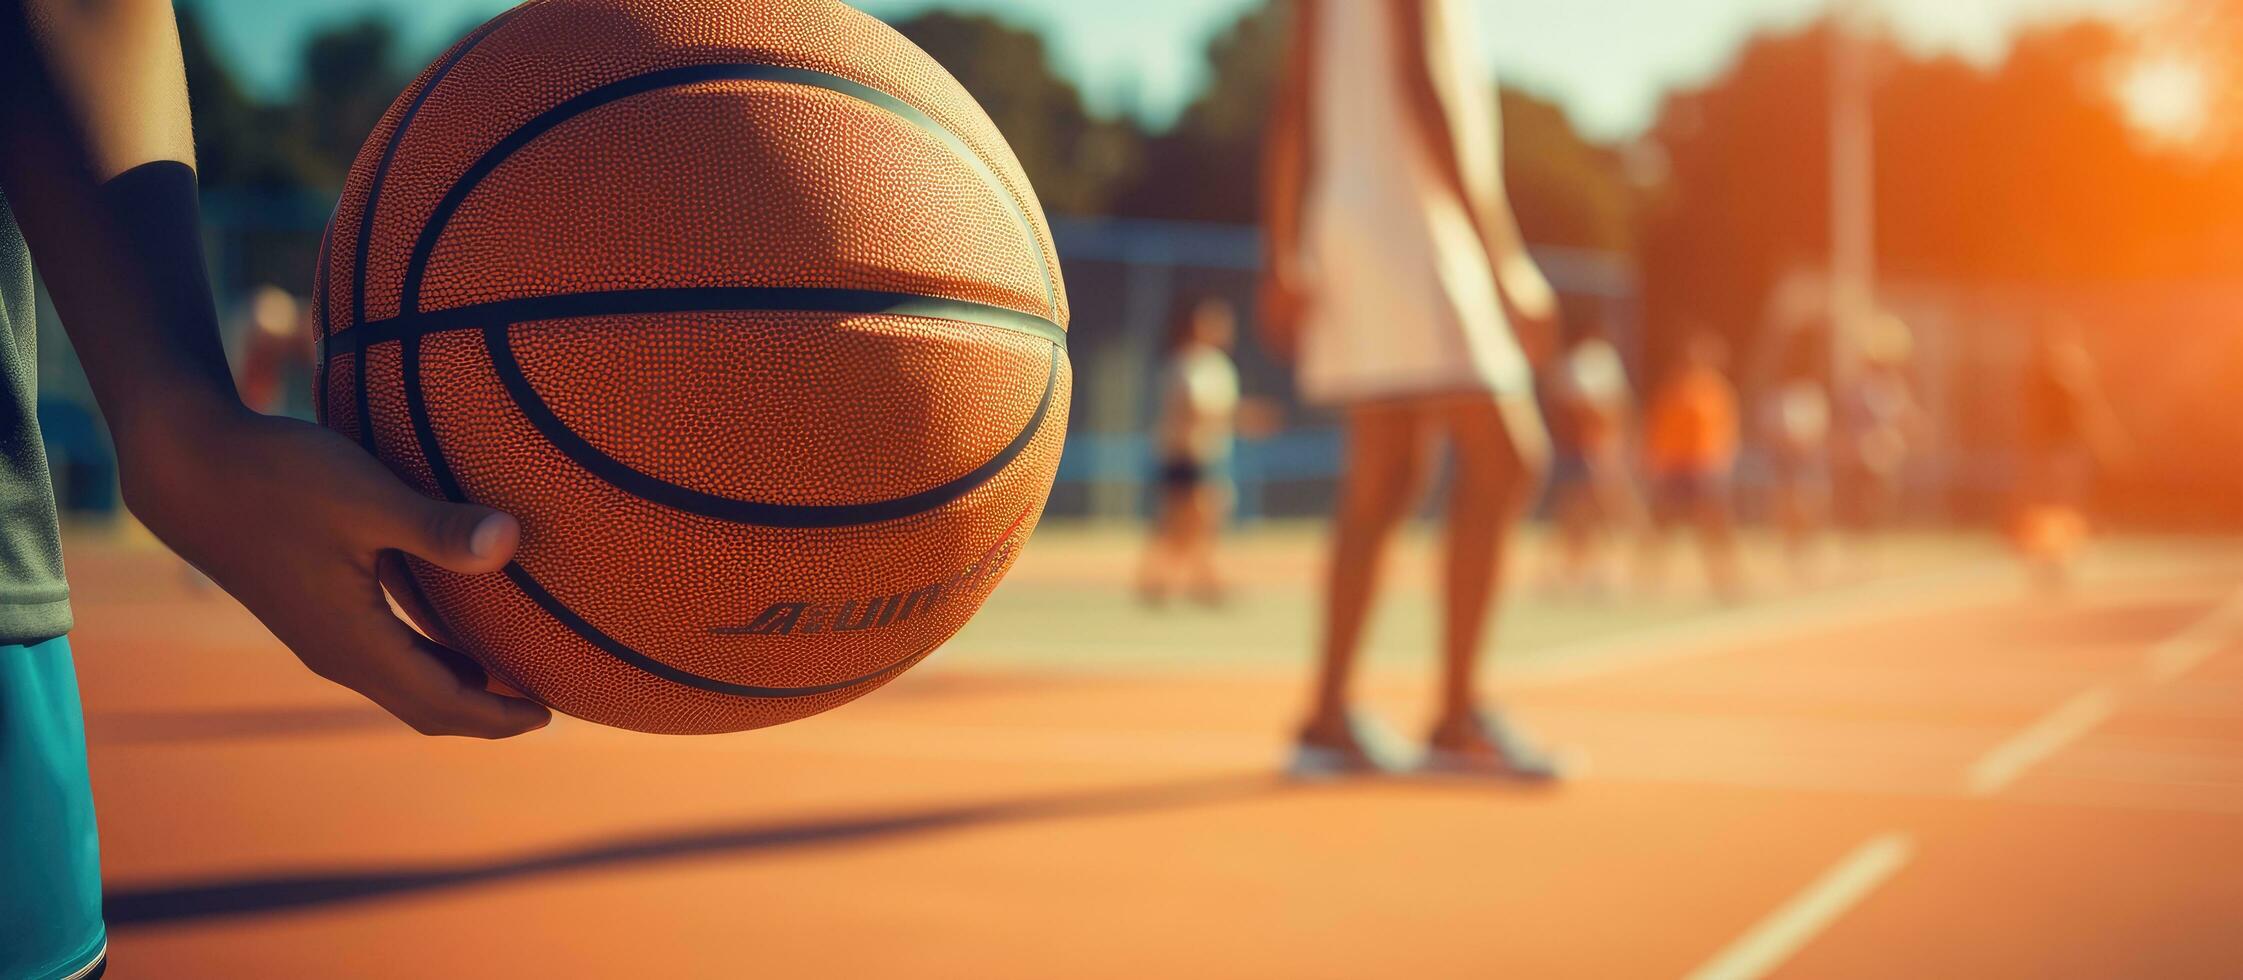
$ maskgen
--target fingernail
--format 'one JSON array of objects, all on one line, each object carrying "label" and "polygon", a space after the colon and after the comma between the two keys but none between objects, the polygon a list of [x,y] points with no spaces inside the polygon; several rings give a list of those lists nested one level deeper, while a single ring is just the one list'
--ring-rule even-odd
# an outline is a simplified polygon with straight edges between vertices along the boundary
[{"label": "fingernail", "polygon": [[509,519],[503,514],[494,513],[481,520],[471,534],[469,545],[470,550],[473,555],[480,558],[496,557],[500,548],[500,540],[506,530],[505,526]]}]

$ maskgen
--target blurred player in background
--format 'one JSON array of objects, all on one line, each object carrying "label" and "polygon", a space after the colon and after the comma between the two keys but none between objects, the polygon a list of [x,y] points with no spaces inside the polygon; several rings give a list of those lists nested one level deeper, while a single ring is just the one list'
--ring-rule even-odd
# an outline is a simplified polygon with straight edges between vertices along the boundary
[{"label": "blurred player in background", "polygon": [[1877,535],[1899,519],[1906,467],[1916,435],[1922,424],[1911,377],[1914,341],[1907,323],[1886,313],[1873,319],[1858,335],[1859,359],[1857,367],[1841,385],[1838,402],[1840,452],[1836,461],[1845,518],[1865,556],[1873,558]]},{"label": "blurred player in background", "polygon": [[2068,584],[2072,565],[2092,526],[2087,510],[2095,473],[2122,460],[2127,440],[2099,384],[2095,363],[2076,324],[2054,323],[2043,329],[2026,369],[2020,403],[2022,409],[2021,462],[2012,531],[2016,545],[2038,583],[2052,590]]},{"label": "blurred player in background", "polygon": [[1822,349],[1804,332],[1792,332],[1781,342],[1778,377],[1766,393],[1762,412],[1769,465],[1771,507],[1793,575],[1800,583],[1810,583],[1819,575],[1823,532],[1829,519],[1831,491],[1829,464],[1831,409],[1825,384]]},{"label": "blurred player in background", "polygon": [[1344,413],[1348,445],[1335,521],[1319,678],[1293,763],[1305,775],[1371,772],[1392,765],[1349,697],[1364,629],[1386,547],[1418,497],[1433,441],[1446,440],[1455,461],[1446,532],[1442,705],[1428,738],[1427,768],[1538,780],[1559,775],[1557,763],[1479,701],[1475,676],[1509,530],[1534,491],[1547,450],[1523,342],[1546,352],[1556,313],[1554,294],[1526,251],[1502,187],[1496,104],[1466,0],[1295,0],[1291,47],[1274,108],[1265,176],[1268,253],[1263,301],[1272,348],[1295,355],[1301,394]]},{"label": "blurred player in background", "polygon": [[1644,570],[1647,583],[1655,587],[1663,582],[1665,538],[1680,524],[1693,528],[1714,594],[1726,599],[1741,598],[1743,581],[1736,549],[1731,495],[1740,439],[1738,395],[1725,373],[1728,347],[1717,334],[1701,329],[1690,336],[1679,360],[1655,390],[1647,413],[1645,453],[1652,494],[1652,525],[1644,539]]},{"label": "blurred player in background", "polygon": [[1602,596],[1615,584],[1608,546],[1614,540],[1640,531],[1642,506],[1634,487],[1627,451],[1630,423],[1636,407],[1622,357],[1600,328],[1585,333],[1567,350],[1551,380],[1552,432],[1555,455],[1550,477],[1551,506],[1558,526],[1558,556],[1553,583],[1563,590]]},{"label": "blurred player in background", "polygon": [[1164,603],[1176,588],[1186,588],[1194,598],[1211,605],[1220,603],[1226,593],[1215,561],[1218,538],[1233,503],[1234,490],[1229,471],[1242,405],[1239,377],[1230,352],[1235,340],[1236,315],[1229,303],[1208,297],[1192,304],[1174,323],[1159,375],[1160,414],[1153,433],[1157,451],[1159,508],[1141,567],[1140,594],[1149,603]]}]

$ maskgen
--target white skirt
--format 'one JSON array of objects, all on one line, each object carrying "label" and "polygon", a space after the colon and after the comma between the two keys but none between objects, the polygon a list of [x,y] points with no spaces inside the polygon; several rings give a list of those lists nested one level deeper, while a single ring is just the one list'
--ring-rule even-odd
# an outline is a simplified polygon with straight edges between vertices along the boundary
[{"label": "white skirt", "polygon": [[1297,379],[1302,396],[1311,403],[1331,405],[1368,400],[1462,391],[1513,393],[1531,390],[1531,370],[1505,318],[1488,255],[1461,206],[1444,196],[1373,216],[1310,203],[1303,275],[1309,305],[1301,336]]}]

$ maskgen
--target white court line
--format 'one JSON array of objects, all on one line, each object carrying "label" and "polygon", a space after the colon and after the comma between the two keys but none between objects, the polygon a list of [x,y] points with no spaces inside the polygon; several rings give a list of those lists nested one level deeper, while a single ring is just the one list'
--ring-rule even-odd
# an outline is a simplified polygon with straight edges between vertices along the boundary
[{"label": "white court line", "polygon": [[1914,853],[1914,842],[1906,833],[1890,832],[1867,841],[1701,967],[1689,974],[1689,980],[1749,980],[1771,974],[1908,862]]},{"label": "white court line", "polygon": [[2199,665],[2233,641],[2238,627],[2243,625],[2243,591],[2239,591],[2212,612],[2182,631],[2153,647],[2148,656],[2147,667],[2153,684],[2166,683],[2177,679]]},{"label": "white court line", "polygon": [[1643,667],[1735,650],[1742,646],[1808,633],[1840,630],[1904,617],[1929,615],[1986,601],[1989,595],[1981,586],[2007,582],[2013,574],[2004,562],[1976,561],[1965,565],[1832,590],[1784,602],[1772,602],[1535,650],[1517,664],[1497,660],[1502,683],[1534,686],[1568,684]]},{"label": "white court line", "polygon": [[[1567,684],[1637,668],[1736,649],[1740,645],[1884,620],[1897,615],[1928,615],[1986,600],[1985,584],[2007,582],[2011,572],[2004,562],[1982,561],[1834,590],[1791,602],[1713,613],[1536,652],[1528,663],[1505,667],[1505,682],[1522,686]],[[776,744],[828,754],[1007,763],[1046,761],[1079,764],[1250,766],[1281,760],[1288,744],[1281,734],[1166,730],[1052,730],[1041,727],[945,724],[849,718],[812,726],[784,726],[764,731],[753,744]]]},{"label": "white court line", "polygon": [[1979,758],[1966,772],[1966,786],[1971,795],[1988,796],[2005,789],[2028,769],[2085,735],[2116,712],[2117,692],[2108,686],[2099,686],[2074,696]]},{"label": "white court line", "polygon": [[[2111,685],[2101,685],[2073,696],[1979,758],[1966,770],[1965,781],[1969,794],[1988,797],[2005,789],[2031,768],[2091,732],[2114,714],[2119,704],[2119,691]],[[2234,642],[2238,628],[2243,626],[2243,591],[2238,592],[2179,632],[2151,647],[2143,664],[2151,686],[2176,680]]]}]

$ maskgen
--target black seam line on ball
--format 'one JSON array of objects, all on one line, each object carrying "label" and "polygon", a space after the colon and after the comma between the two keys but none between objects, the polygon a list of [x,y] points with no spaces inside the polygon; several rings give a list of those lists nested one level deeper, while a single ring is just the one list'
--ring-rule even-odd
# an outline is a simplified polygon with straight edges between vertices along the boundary
[{"label": "black seam line on ball", "polygon": [[[512,15],[509,11],[473,32],[438,66],[402,115],[387,141],[370,182],[360,217],[355,250],[351,296],[353,325],[365,323],[368,251],[381,193],[394,158],[410,125],[425,102],[454,66]],[[354,354],[354,398],[359,441],[370,453],[377,450],[373,427],[368,419],[369,397],[366,375],[366,352],[362,346]]]},{"label": "black seam line on ball", "polygon": [[315,288],[312,294],[312,319],[316,332],[313,339],[314,355],[312,390],[315,394],[314,420],[324,425],[329,417],[327,381],[330,375],[328,361],[331,355],[329,328],[332,312],[329,283],[330,250],[334,224],[332,214],[330,220],[322,230],[315,266]]},{"label": "black seam line on ball", "polygon": [[586,317],[675,313],[756,312],[792,312],[902,315],[985,326],[1033,336],[1064,347],[1067,332],[1047,319],[1006,307],[918,294],[834,288],[713,286],[600,291],[521,298],[412,314],[372,322],[338,333],[331,340],[345,349],[362,349],[403,337],[508,324]]},{"label": "black seam line on ball", "polygon": [[407,413],[418,445],[438,490],[446,500],[456,503],[466,502],[466,498],[444,456],[426,408],[425,397],[421,384],[421,337],[406,337],[400,345],[401,383],[405,394]]},{"label": "black seam line on ball", "polygon": [[608,455],[573,430],[556,415],[531,384],[512,352],[506,325],[487,327],[484,341],[497,375],[517,408],[550,444],[595,476],[626,493],[675,510],[745,525],[787,528],[834,528],[874,524],[914,516],[957,500],[996,477],[1030,445],[1043,428],[1056,392],[1062,350],[1054,345],[1045,389],[1033,414],[1021,431],[997,454],[969,472],[922,491],[890,499],[857,504],[801,505],[745,500],[703,492],[648,475]]},{"label": "black seam line on ball", "polygon": [[[617,659],[644,672],[680,684],[712,692],[742,697],[797,698],[830,693],[862,684],[910,665],[933,649],[906,657],[859,677],[821,685],[798,687],[766,687],[728,683],[685,671],[640,652],[605,633],[554,596],[518,562],[509,562],[503,571],[519,590],[563,627]],[[449,501],[460,502],[465,498],[445,458],[424,406],[420,388],[420,337],[406,337],[401,344],[402,373],[415,434],[440,493]]]},{"label": "black seam line on ball", "polygon": [[768,81],[818,88],[857,99],[896,114],[945,144],[957,157],[977,171],[987,185],[1006,204],[1031,250],[1037,255],[1047,309],[1057,316],[1056,284],[1040,238],[1022,205],[985,161],[951,131],[906,102],[878,89],[825,72],[757,63],[715,63],[664,69],[626,78],[575,96],[536,116],[499,141],[459,177],[423,225],[407,265],[400,308],[407,313],[419,312],[425,268],[452,215],[491,172],[516,152],[555,127],[592,109],[639,94],[711,81]]},{"label": "black seam line on ball", "polygon": [[798,687],[771,687],[735,684],[686,671],[640,652],[610,636],[586,620],[549,592],[522,566],[511,562],[503,572],[524,594],[566,628],[615,658],[646,673],[683,685],[716,693],[742,697],[777,698],[801,698],[836,692],[860,685],[905,668],[932,650],[917,652],[857,677],[819,685]]}]

